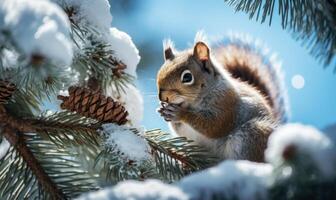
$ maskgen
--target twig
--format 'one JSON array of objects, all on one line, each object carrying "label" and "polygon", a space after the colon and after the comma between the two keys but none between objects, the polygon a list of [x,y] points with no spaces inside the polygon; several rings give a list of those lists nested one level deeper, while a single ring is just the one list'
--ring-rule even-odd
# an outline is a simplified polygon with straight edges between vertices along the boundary
[{"label": "twig", "polygon": [[19,131],[20,132],[34,132],[36,131],[29,120],[25,121],[24,120],[20,120],[12,116],[8,115],[4,107],[2,106],[0,106],[0,123],[7,126],[12,127]]},{"label": "twig", "polygon": [[99,124],[95,124],[91,126],[85,126],[75,125],[70,127],[69,125],[61,123],[51,123],[47,121],[36,119],[18,119],[14,117],[7,114],[3,107],[0,107],[0,124],[4,124],[14,128],[20,132],[37,132],[53,129],[59,128],[72,129],[76,129],[80,128],[87,131],[92,131],[92,132],[96,131],[99,126]]},{"label": "twig", "polygon": [[47,174],[39,163],[39,162],[35,157],[34,155],[26,145],[24,138],[23,138],[21,134],[20,136],[16,130],[8,126],[5,126],[2,131],[2,133],[12,146],[16,148],[16,149],[22,157],[23,159],[31,170],[35,175],[37,179],[44,189],[50,194],[51,198],[56,200],[61,199],[66,199],[65,195],[63,194],[61,190],[59,190],[57,186],[51,179]]}]

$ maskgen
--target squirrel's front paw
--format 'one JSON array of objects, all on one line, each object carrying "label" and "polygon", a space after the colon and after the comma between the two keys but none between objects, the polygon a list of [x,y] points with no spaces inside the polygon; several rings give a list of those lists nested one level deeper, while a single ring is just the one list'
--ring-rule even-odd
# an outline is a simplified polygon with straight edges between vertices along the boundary
[{"label": "squirrel's front paw", "polygon": [[161,107],[157,110],[161,115],[163,117],[165,121],[180,121],[181,119],[181,113],[183,113],[183,108],[181,106],[174,104],[161,104]]}]

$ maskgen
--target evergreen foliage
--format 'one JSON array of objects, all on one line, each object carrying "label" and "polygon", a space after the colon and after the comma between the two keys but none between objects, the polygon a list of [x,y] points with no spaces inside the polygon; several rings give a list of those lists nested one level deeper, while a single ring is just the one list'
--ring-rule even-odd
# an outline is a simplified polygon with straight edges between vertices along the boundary
[{"label": "evergreen foliage", "polygon": [[[120,181],[128,179],[143,180],[149,178],[158,178],[168,182],[172,182],[193,171],[199,170],[217,162],[202,148],[192,145],[190,141],[184,138],[169,138],[168,134],[164,133],[159,130],[149,131],[144,134],[137,129],[130,126],[126,118],[128,113],[118,101],[104,95],[104,91],[109,85],[113,85],[117,92],[123,91],[127,84],[131,84],[134,78],[123,71],[128,67],[114,55],[113,46],[101,39],[103,33],[96,27],[78,20],[76,8],[63,1],[57,1],[68,17],[70,24],[70,34],[75,52],[71,65],[63,67],[41,53],[29,55],[23,52],[14,40],[10,29],[1,29],[0,40],[0,118],[1,130],[0,137],[2,142],[9,142],[10,148],[0,160],[0,199],[67,199],[76,197],[80,194],[114,184]],[[149,159],[142,162],[125,158],[123,152],[106,144],[104,136],[101,132],[106,123],[124,124],[128,123],[126,127],[137,137],[141,137],[144,142],[148,142],[151,150]],[[66,110],[52,113],[40,109],[47,100],[53,103],[58,103],[61,108]],[[15,57],[12,65],[8,66],[8,62],[3,61],[8,57],[8,52]],[[65,91],[69,89],[69,94],[58,96],[62,102],[54,100],[60,91]]]},{"label": "evergreen foliage", "polygon": [[[225,0],[225,2],[234,7],[236,11],[242,11],[248,13],[250,19],[254,18],[262,23],[267,22],[271,25],[273,16],[275,14],[279,15],[281,19],[281,24],[282,28],[290,30],[294,38],[302,41],[305,46],[309,49],[311,54],[324,63],[325,65],[332,64],[335,58],[336,46],[336,2],[333,0],[318,0],[314,1],[310,0],[234,0]],[[334,66],[334,70],[336,73],[336,66]]]}]

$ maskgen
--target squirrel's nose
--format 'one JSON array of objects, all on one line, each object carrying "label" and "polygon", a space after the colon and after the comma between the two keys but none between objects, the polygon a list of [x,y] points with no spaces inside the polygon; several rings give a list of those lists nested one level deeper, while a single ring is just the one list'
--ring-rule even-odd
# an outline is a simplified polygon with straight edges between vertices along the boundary
[{"label": "squirrel's nose", "polygon": [[159,91],[159,95],[158,93],[159,99],[160,101],[164,101],[168,102],[168,97],[164,97],[166,96],[164,95],[163,94],[165,90],[160,88]]},{"label": "squirrel's nose", "polygon": [[162,101],[162,91],[163,91],[160,87],[158,95],[159,96],[159,100]]}]

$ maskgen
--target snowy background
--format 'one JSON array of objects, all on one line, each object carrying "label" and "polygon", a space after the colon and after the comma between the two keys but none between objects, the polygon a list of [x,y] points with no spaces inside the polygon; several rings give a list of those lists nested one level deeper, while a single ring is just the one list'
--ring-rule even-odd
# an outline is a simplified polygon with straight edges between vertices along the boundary
[{"label": "snowy background", "polygon": [[289,32],[281,29],[279,16],[274,15],[272,26],[249,20],[247,15],[242,13],[234,13],[233,9],[221,0],[213,1],[189,0],[181,1],[177,0],[165,1],[145,0],[141,1],[121,0],[110,0],[113,17],[113,25],[129,34],[140,51],[141,60],[138,69],[139,87],[144,97],[144,104],[145,108],[143,124],[147,129],[156,128],[168,129],[165,123],[155,111],[158,104],[155,81],[157,72],[162,62],[162,39],[169,37],[175,42],[178,49],[188,48],[192,42],[197,31],[203,29],[210,38],[220,37],[232,31],[242,33],[247,33],[256,38],[262,39],[272,51],[277,53],[283,64],[286,80],[286,85],[289,94],[291,111],[291,122],[300,122],[306,124],[310,124],[322,129],[336,122],[336,94],[334,88],[336,81],[336,76],[333,72],[332,66],[336,64],[335,59],[332,65],[325,69],[314,58],[309,55],[308,51],[292,38]]}]

